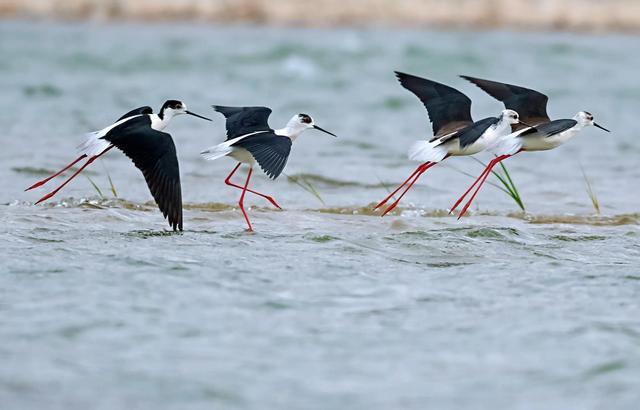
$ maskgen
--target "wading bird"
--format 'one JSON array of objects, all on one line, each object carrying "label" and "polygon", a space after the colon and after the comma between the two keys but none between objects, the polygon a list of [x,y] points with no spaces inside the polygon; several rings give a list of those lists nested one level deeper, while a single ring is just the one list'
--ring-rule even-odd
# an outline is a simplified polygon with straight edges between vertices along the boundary
[{"label": "wading bird", "polygon": [[162,131],[175,115],[187,114],[211,121],[207,118],[188,111],[184,103],[176,100],[168,100],[163,105],[159,113],[154,115],[152,108],[146,106],[135,109],[125,114],[113,124],[98,131],[86,134],[84,142],[78,146],[79,157],[61,170],[27,188],[29,190],[39,187],[61,174],[83,159],[89,158],[76,172],[57,188],[37,201],[38,204],[52,197],[93,162],[115,146],[131,159],[136,167],[142,171],[148,186],[159,208],[174,230],[183,230],[181,187],[178,162],[174,143],[171,135]]},{"label": "wading bird", "polygon": [[[213,160],[226,156],[234,158],[238,163],[225,180],[226,184],[242,191],[239,201],[239,206],[248,226],[249,231],[253,230],[252,226],[244,207],[245,194],[249,192],[266,199],[277,208],[282,209],[273,198],[248,188],[253,169],[256,162],[269,178],[276,179],[282,172],[287,162],[293,141],[307,129],[315,129],[336,137],[336,135],[317,126],[309,115],[303,114],[294,115],[284,128],[275,130],[269,127],[268,120],[272,110],[266,107],[230,107],[213,105],[214,110],[224,115],[226,119],[227,138],[225,142],[202,151],[201,155],[207,160]],[[231,178],[243,163],[249,165],[249,170],[244,186],[231,182]]]},{"label": "wading bird", "polygon": [[382,217],[393,210],[404,196],[417,181],[423,173],[440,162],[452,156],[462,156],[473,155],[482,151],[494,143],[501,136],[511,132],[511,124],[519,124],[519,114],[515,110],[507,109],[502,111],[499,117],[490,117],[474,122],[471,116],[471,101],[466,95],[451,87],[423,78],[399,72],[395,73],[402,86],[417,96],[426,107],[433,131],[433,137],[429,140],[420,140],[413,144],[409,151],[409,159],[422,163],[402,184],[375,207],[377,209],[384,205],[399,191],[406,186],[401,195],[383,212]]},{"label": "wading bird", "polygon": [[515,125],[512,130],[513,132],[499,139],[494,146],[490,148],[496,156],[468,189],[451,208],[450,213],[454,211],[476,185],[476,190],[459,214],[458,219],[465,214],[495,165],[506,159],[523,151],[543,151],[553,149],[567,142],[586,126],[592,125],[605,131],[610,131],[594,122],[594,117],[590,112],[580,111],[571,119],[560,119],[551,121],[546,111],[548,97],[537,91],[514,85],[464,76],[460,76],[471,82],[496,99],[504,103],[505,108],[515,110],[521,115],[521,125]]}]

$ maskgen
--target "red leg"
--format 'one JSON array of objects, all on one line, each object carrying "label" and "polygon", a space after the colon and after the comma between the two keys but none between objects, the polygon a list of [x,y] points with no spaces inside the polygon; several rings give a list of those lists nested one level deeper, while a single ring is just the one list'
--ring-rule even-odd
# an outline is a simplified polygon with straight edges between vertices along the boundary
[{"label": "red leg", "polygon": [[465,215],[466,212],[486,181],[490,174],[493,167],[505,159],[509,158],[512,155],[502,155],[492,160],[486,168],[483,177],[475,191],[469,200],[459,214],[458,219]]},{"label": "red leg", "polygon": [[[243,187],[239,185],[232,183],[230,180],[237,170],[240,167],[241,163],[238,163],[238,164],[227,177],[225,180],[225,184],[239,189],[243,189]],[[247,189],[247,192],[249,192],[262,197],[266,199],[273,205],[278,209],[282,209],[271,196],[266,195],[253,190]]]},{"label": "red leg", "polygon": [[244,200],[252,173],[252,168],[250,168],[247,177],[239,202],[239,206],[243,214],[248,226],[248,231],[253,231],[251,224],[244,208]]},{"label": "red leg", "polygon": [[98,158],[104,154],[112,148],[113,148],[113,144],[99,154],[91,157],[87,162],[62,184],[57,188],[53,191],[44,196],[35,203],[36,205],[52,197],[56,194],[65,186],[85,169],[89,165]]},{"label": "red leg", "polygon": [[390,194],[383,200],[375,206],[374,210],[379,208],[385,204],[403,187],[417,174],[418,174],[423,167],[428,164],[430,163],[428,162],[427,162],[417,167],[415,171],[400,185]]},{"label": "red leg", "polygon": [[26,191],[34,189],[41,186],[45,184],[52,179],[58,176],[86,157],[88,155],[84,154],[83,154],[71,163],[59,171],[48,177],[34,184],[26,189],[24,190]]},{"label": "red leg", "polygon": [[401,195],[396,199],[396,201],[389,206],[382,215],[383,216],[392,211],[398,205],[400,201],[404,196],[411,188],[415,184],[422,174],[432,167],[438,163],[436,162],[429,162],[420,166],[418,170],[419,171],[412,181],[408,185]]},{"label": "red leg", "polygon": [[449,210],[449,214],[453,213],[455,210],[465,198],[478,183],[484,176],[487,172],[487,170],[489,167],[488,165],[467,190],[456,202]]}]

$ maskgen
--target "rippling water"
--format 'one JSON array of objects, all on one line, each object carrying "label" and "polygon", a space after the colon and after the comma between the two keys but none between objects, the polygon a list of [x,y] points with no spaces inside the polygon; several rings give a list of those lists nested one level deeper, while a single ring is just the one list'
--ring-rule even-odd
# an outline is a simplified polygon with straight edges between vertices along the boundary
[{"label": "rippling water", "polygon": [[[428,408],[635,409],[640,399],[640,211],[637,205],[640,145],[635,124],[640,87],[635,78],[640,64],[640,41],[634,36],[365,30],[317,30],[171,25],[60,25],[2,22],[0,26],[0,123],[2,127],[0,214],[2,246],[0,282],[0,408],[5,409],[237,409],[421,409]],[[422,105],[394,81],[393,69],[425,75],[460,88],[474,99],[474,116],[495,115],[502,106],[455,76],[460,73],[520,83],[548,92],[552,117],[569,117],[579,110],[590,110],[612,134],[589,128],[560,150],[511,158],[507,164],[522,194],[528,212],[522,215],[507,196],[490,186],[481,193],[470,217],[458,222],[444,211],[472,180],[462,172],[477,174],[481,166],[469,158],[454,159],[426,174],[398,213],[381,220],[369,207],[414,168],[404,155],[412,141],[430,135]],[[184,99],[191,110],[214,117],[214,124],[180,116],[169,126],[180,155],[185,205],[185,233],[171,234],[153,204],[139,172],[117,151],[86,172],[105,197],[101,199],[87,177],[80,177],[55,200],[40,207],[31,205],[42,193],[23,193],[24,188],[72,159],[80,135],[112,122],[131,107],[149,104],[157,108],[167,98]],[[303,177],[317,190],[317,197],[284,177],[275,182],[256,177],[255,187],[274,196],[287,210],[275,211],[254,197],[249,199],[256,234],[247,234],[236,204],[239,194],[222,183],[233,163],[226,159],[210,163],[199,159],[198,151],[223,139],[223,120],[208,108],[210,104],[273,106],[272,125],[281,127],[294,113],[309,112],[321,126],[340,134],[337,140],[309,131],[298,140],[285,173]],[[585,188],[582,165],[602,205],[602,215],[595,215]],[[111,176],[119,198],[112,198],[107,175]]]}]

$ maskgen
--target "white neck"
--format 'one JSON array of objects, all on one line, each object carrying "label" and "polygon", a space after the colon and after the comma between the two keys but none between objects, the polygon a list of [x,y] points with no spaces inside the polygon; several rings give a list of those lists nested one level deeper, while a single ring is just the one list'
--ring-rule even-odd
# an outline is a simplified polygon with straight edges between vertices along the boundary
[{"label": "white neck", "polygon": [[495,130],[497,134],[501,134],[505,132],[505,131],[509,131],[510,133],[511,128],[511,124],[502,117],[501,116],[499,120],[495,125]]},{"label": "white neck", "polygon": [[580,114],[576,114],[573,119],[578,123],[572,128],[579,132],[581,130],[587,125],[581,117]]},{"label": "white neck", "polygon": [[172,117],[171,115],[166,115],[166,112],[162,119],[156,114],[150,114],[151,122],[151,128],[155,130],[160,131],[164,130],[170,121]]},{"label": "white neck", "polygon": [[286,127],[279,129],[278,129],[273,132],[277,135],[279,135],[288,137],[293,141],[295,141],[302,133],[306,129],[301,129],[300,127],[296,127],[286,126]]}]

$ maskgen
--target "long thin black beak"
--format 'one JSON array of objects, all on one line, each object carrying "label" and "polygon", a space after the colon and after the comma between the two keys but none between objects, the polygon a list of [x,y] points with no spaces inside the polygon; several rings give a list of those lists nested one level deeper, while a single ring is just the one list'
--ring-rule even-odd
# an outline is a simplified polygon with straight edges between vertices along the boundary
[{"label": "long thin black beak", "polygon": [[337,135],[334,134],[316,125],[313,125],[313,128],[320,131],[330,135],[337,138]]},{"label": "long thin black beak", "polygon": [[210,119],[205,117],[194,113],[189,111],[185,111],[185,113],[190,115],[209,121],[213,121]]},{"label": "long thin black beak", "polygon": [[594,122],[593,124],[594,126],[607,132],[611,132],[609,130]]}]

